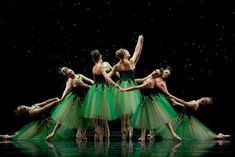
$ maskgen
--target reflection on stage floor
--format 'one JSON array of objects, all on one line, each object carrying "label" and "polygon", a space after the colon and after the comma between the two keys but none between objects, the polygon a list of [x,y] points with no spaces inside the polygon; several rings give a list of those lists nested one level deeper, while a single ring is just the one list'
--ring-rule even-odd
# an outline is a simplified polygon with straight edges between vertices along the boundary
[{"label": "reflection on stage floor", "polygon": [[232,139],[224,141],[207,141],[185,141],[179,142],[171,140],[164,140],[160,141],[156,139],[152,141],[147,140],[146,142],[137,142],[137,136],[132,139],[134,140],[121,141],[118,137],[113,137],[107,138],[100,142],[92,140],[92,137],[88,137],[88,142],[76,140],[62,141],[50,141],[52,142],[30,140],[24,141],[0,141],[0,157],[19,156],[17,157],[24,156],[43,156],[45,157],[50,156],[58,157],[89,156],[148,156],[171,157],[187,157],[191,156],[195,157],[216,156],[235,156],[234,144]]}]

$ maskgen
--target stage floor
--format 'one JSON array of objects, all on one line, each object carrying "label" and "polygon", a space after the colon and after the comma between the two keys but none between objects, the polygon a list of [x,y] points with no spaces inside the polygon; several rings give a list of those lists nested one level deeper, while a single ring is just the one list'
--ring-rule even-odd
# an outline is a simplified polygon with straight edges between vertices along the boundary
[{"label": "stage floor", "polygon": [[91,156],[93,157],[98,156],[144,156],[175,157],[188,157],[223,156],[235,156],[235,145],[233,139],[221,141],[187,141],[177,142],[172,140],[168,140],[160,141],[156,139],[152,141],[147,140],[146,142],[142,143],[137,141],[138,137],[134,136],[132,141],[122,141],[118,136],[112,136],[109,138],[104,139],[104,141],[98,142],[93,141],[92,136],[89,136],[87,142],[75,140],[63,141],[51,141],[51,142],[31,140],[23,141],[0,141],[0,157],[4,157],[15,156],[19,157],[24,156],[34,157],[37,156],[41,156],[45,157],[50,156],[60,157]]}]

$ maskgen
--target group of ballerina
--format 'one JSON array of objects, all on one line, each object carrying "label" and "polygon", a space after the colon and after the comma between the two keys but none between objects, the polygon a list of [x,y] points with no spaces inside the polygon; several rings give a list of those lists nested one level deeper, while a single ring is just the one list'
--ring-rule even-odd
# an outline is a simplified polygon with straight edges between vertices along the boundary
[{"label": "group of ballerina", "polygon": [[[128,50],[122,48],[116,51],[116,56],[120,61],[112,67],[109,63],[103,61],[101,53],[96,49],[91,51],[91,57],[95,64],[92,69],[93,80],[81,74],[77,74],[71,69],[67,67],[61,67],[59,70],[60,73],[68,78],[66,84],[64,91],[61,98],[55,98],[49,99],[43,102],[34,104],[30,106],[21,105],[14,111],[18,114],[28,114],[32,117],[38,117],[38,119],[26,125],[12,135],[0,135],[0,139],[4,140],[19,139],[29,139],[33,138],[44,139],[48,141],[57,137],[66,137],[68,133],[62,131],[63,126],[67,128],[76,129],[76,133],[75,138],[82,140],[87,140],[86,133],[87,129],[94,129],[94,140],[102,141],[104,137],[110,137],[110,131],[108,122],[119,119],[121,124],[121,132],[120,136],[122,140],[132,139],[133,133],[133,129],[141,129],[141,137],[137,140],[146,141],[146,130],[149,130],[148,139],[154,139],[155,135],[159,136],[163,139],[174,139],[178,141],[186,139],[196,140],[215,139],[223,139],[231,136],[227,135],[221,133],[217,134],[212,131],[197,119],[191,115],[192,111],[196,111],[200,105],[212,104],[212,97],[203,97],[197,100],[185,101],[169,93],[167,89],[166,80],[171,74],[171,69],[168,65],[166,68],[158,68],[145,77],[137,79],[135,77],[136,65],[140,57],[142,50],[144,38],[140,35],[137,42],[133,55],[131,56]],[[176,113],[172,105],[180,105],[183,109],[183,113]],[[52,107],[49,115],[45,116],[45,111]],[[117,81],[115,82],[110,78],[116,75]]]}]

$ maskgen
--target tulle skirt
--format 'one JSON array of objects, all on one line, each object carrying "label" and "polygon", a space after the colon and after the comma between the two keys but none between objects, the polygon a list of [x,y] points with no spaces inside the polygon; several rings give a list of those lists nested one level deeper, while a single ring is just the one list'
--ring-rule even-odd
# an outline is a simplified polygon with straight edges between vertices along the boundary
[{"label": "tulle skirt", "polygon": [[[44,119],[31,122],[22,127],[19,131],[15,132],[14,137],[15,140],[24,140],[28,139],[41,140],[45,140],[48,134],[52,132],[55,126],[55,121],[50,118],[44,118]],[[62,127],[55,136],[56,137],[52,139],[54,140],[59,139],[71,138],[73,135],[74,134],[72,129],[66,127]]]},{"label": "tulle skirt", "polygon": [[110,90],[110,86],[109,86],[105,84],[95,84],[89,88],[82,107],[82,113],[85,118],[97,118],[103,120],[114,120],[118,118],[117,113],[116,113],[113,101],[113,99],[111,96]]},{"label": "tulle skirt", "polygon": [[61,103],[59,103],[53,111],[51,116],[55,121],[59,121],[64,125],[66,125],[72,128],[84,128],[93,127],[93,125],[92,120],[88,119],[83,117],[81,113],[81,105],[82,103],[80,99],[75,92],[70,92]]},{"label": "tulle skirt", "polygon": [[[124,115],[133,115],[136,109],[138,104],[140,103],[140,99],[141,95],[139,90],[136,90],[128,92],[123,92],[119,91],[116,87],[112,87],[112,92],[113,100],[115,105],[115,109],[119,117],[120,117]],[[119,80],[117,83],[118,84],[123,88],[126,88],[135,86],[137,85],[136,82],[132,81],[121,81],[121,84]]]},{"label": "tulle skirt", "polygon": [[169,102],[165,96],[161,93],[158,93],[153,96],[153,100],[155,103],[156,106],[157,104],[157,109],[158,109],[156,113],[158,116],[159,117],[157,121],[155,122],[158,124],[156,130],[157,130],[163,127],[168,121],[169,123],[171,119],[177,116],[177,114],[170,103]]},{"label": "tulle skirt", "polygon": [[162,127],[168,122],[175,116],[176,116],[176,113],[169,102],[167,100],[164,95],[163,95],[159,93],[158,94],[154,94],[150,96],[143,96],[141,103],[138,106],[134,115],[133,114],[132,122],[133,123],[131,123],[134,128],[145,129],[157,129],[157,130]]},{"label": "tulle skirt", "polygon": [[[216,134],[203,124],[197,119],[195,117],[191,116],[191,118],[187,118],[189,117],[185,115],[184,116],[180,115],[179,116],[175,118],[171,121],[173,128],[177,135],[178,135],[184,140],[206,140],[215,138]],[[161,130],[160,135],[161,136],[165,139],[170,139],[172,138],[169,132],[165,128]]]}]

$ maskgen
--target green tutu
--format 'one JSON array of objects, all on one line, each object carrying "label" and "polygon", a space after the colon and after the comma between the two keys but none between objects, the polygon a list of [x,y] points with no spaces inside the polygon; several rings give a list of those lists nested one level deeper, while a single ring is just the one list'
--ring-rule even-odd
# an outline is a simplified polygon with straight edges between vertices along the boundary
[{"label": "green tutu", "polygon": [[118,117],[115,110],[112,97],[111,96],[110,89],[108,85],[100,83],[95,83],[97,84],[92,85],[88,91],[83,104],[82,109],[82,114],[87,118],[97,118],[103,120],[114,120],[118,118]]},{"label": "green tutu", "polygon": [[93,125],[92,120],[85,118],[81,115],[81,107],[82,101],[81,103],[80,97],[77,96],[76,92],[72,91],[65,97],[65,99],[60,103],[59,103],[53,111],[51,116],[55,121],[59,121],[63,124],[68,126],[72,128],[83,128],[85,129],[89,127],[93,127]]},{"label": "green tutu", "polygon": [[[112,93],[114,101],[116,111],[119,117],[123,116],[124,115],[133,115],[136,109],[138,104],[140,103],[141,95],[139,90],[136,90],[128,92],[123,92],[119,91],[116,87],[112,87]],[[125,89],[126,88],[132,87],[137,85],[135,81],[130,80],[126,81],[120,81],[120,80],[116,83],[118,84],[123,88]]]},{"label": "green tutu", "polygon": [[[45,140],[48,134],[52,132],[55,126],[55,121],[48,117],[49,118],[43,118],[43,119],[31,122],[22,127],[19,131],[15,132],[14,136],[14,140],[23,140],[30,139],[41,140]],[[72,129],[70,129],[66,127],[62,127],[62,129],[60,129],[53,139],[58,139],[71,138],[73,133]]]},{"label": "green tutu", "polygon": [[131,123],[134,128],[145,129],[157,129],[157,130],[163,126],[168,122],[174,117],[176,116],[176,113],[167,99],[164,95],[158,92],[158,90],[154,89],[143,89],[141,90],[142,98],[141,102],[138,106],[137,109],[132,118],[132,122]]},{"label": "green tutu", "polygon": [[156,121],[157,125],[156,131],[163,127],[168,122],[173,118],[177,116],[177,114],[170,103],[169,102],[165,96],[166,95],[164,95],[160,92],[155,92],[157,93],[152,96],[154,104],[158,107],[157,108],[156,114],[158,118]]},{"label": "green tutu", "polygon": [[[187,117],[189,116],[183,114],[179,114],[179,116],[174,118],[171,122],[174,130],[178,136],[179,135],[183,140],[205,140],[212,139],[217,135],[212,131],[206,126],[199,121],[199,120],[192,116]],[[169,132],[165,128],[161,130],[160,135],[162,138],[166,139],[170,139],[172,138]]]},{"label": "green tutu", "polygon": [[156,114],[159,112],[158,108],[156,104],[157,102],[150,96],[143,96],[141,102],[138,106],[132,118],[132,119],[131,123],[132,127],[139,129],[153,129],[157,128],[158,124],[157,122],[161,119],[160,114]]}]

